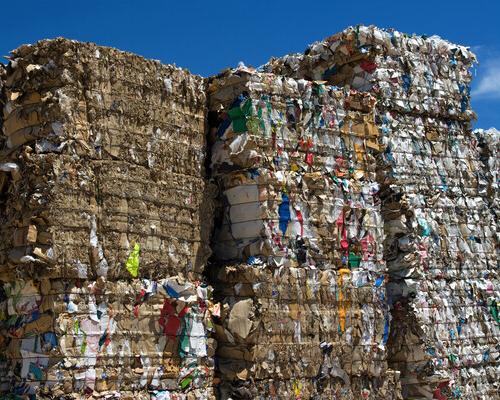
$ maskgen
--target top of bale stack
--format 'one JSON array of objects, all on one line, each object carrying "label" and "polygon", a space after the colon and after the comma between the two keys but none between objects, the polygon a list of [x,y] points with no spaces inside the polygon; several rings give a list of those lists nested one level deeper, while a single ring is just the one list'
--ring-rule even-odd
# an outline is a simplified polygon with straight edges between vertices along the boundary
[{"label": "top of bale stack", "polygon": [[477,62],[476,57],[467,47],[451,43],[437,36],[428,36],[409,35],[393,30],[387,30],[372,26],[357,26],[344,30],[321,41],[311,44],[303,53],[286,55],[279,58],[273,58],[261,68],[265,71],[292,77],[326,81],[332,85],[348,86],[357,90],[371,91],[376,92],[380,100],[378,105],[399,111],[444,116],[448,118],[470,120],[476,116],[470,108],[470,82],[472,78],[470,69]]}]

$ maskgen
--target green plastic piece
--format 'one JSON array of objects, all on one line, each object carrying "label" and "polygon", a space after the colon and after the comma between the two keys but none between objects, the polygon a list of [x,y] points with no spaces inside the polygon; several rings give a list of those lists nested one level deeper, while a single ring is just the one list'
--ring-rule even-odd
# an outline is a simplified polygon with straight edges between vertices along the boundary
[{"label": "green plastic piece", "polygon": [[129,256],[127,261],[126,264],[126,269],[128,270],[132,277],[136,278],[138,276],[139,266],[139,265],[140,244],[136,243],[133,250]]}]

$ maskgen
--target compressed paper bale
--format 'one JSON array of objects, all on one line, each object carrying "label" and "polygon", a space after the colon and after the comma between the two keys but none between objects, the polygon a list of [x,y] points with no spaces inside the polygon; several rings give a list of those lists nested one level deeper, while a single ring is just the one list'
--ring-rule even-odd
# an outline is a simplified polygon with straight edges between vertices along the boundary
[{"label": "compressed paper bale", "polygon": [[[475,62],[475,56],[465,47],[452,44],[437,37],[423,38],[372,27],[358,26],[311,45],[305,54],[295,54],[272,60],[264,67],[265,71],[296,78],[318,79],[377,94],[377,123],[382,134],[378,144],[384,156],[377,158],[378,170],[377,179],[381,184],[381,209],[386,229],[385,257],[392,281],[388,287],[390,303],[402,308],[402,312],[395,311],[389,349],[393,367],[402,371],[403,393],[407,396],[443,396],[450,393],[477,398],[488,396],[495,390],[491,383],[497,379],[498,369],[495,360],[473,355],[493,352],[498,334],[487,311],[476,304],[494,304],[496,282],[496,240],[491,232],[496,231],[493,214],[487,205],[497,207],[491,177],[494,168],[488,167],[481,132],[472,135],[469,121],[475,116],[470,107],[470,68]],[[489,368],[495,372],[492,376],[482,373]],[[472,336],[477,345],[467,345]],[[427,377],[420,374],[426,367]],[[452,371],[459,369],[460,377]],[[478,289],[467,292],[467,287]]]},{"label": "compressed paper bale", "polygon": [[[1,321],[1,328],[8,351],[2,368],[1,385],[3,391],[24,386],[31,395],[37,390],[42,395],[48,395],[49,391],[62,391],[69,394],[93,389],[97,391],[166,390],[177,392],[208,388],[211,383],[213,344],[209,337],[211,313],[214,309],[207,287],[184,282],[175,277],[158,281],[107,282],[103,279],[96,281],[42,280],[19,281],[3,284],[2,311],[8,318]],[[181,387],[181,382],[186,379],[186,387]]]},{"label": "compressed paper bale", "polygon": [[[108,48],[56,38],[13,51],[5,82],[4,132],[8,147],[0,160],[5,164],[16,162],[20,169],[13,174],[2,173],[7,210],[15,209],[17,198],[29,198],[22,213],[24,219],[43,218],[49,232],[56,236],[49,240],[54,251],[51,276],[76,278],[76,264],[86,264],[89,278],[109,274],[109,278],[128,278],[123,265],[135,242],[140,242],[152,259],[145,259],[140,273],[144,276],[174,275],[181,271],[194,279],[200,278],[205,262],[210,254],[209,243],[212,221],[204,214],[212,209],[209,189],[205,190],[204,170],[205,126],[205,103],[204,80],[181,69]],[[66,236],[54,232],[59,228],[70,236],[77,230],[81,239],[88,232],[88,239],[79,245],[73,240],[64,241]],[[4,216],[9,222],[3,226],[26,226],[27,222],[17,223],[20,214]],[[15,256],[31,255],[33,245],[16,249]],[[70,242],[79,247],[72,250]]]},{"label": "compressed paper bale", "polygon": [[[204,109],[205,99],[203,79],[191,75],[186,71],[143,59],[137,56],[89,44],[60,40],[46,41],[15,51],[13,55],[15,63],[10,66],[7,94],[10,120],[16,121],[15,114],[28,112],[22,102],[34,92],[42,92],[39,101],[29,107],[40,111],[37,115],[45,116],[43,121],[58,125],[57,134],[86,141],[89,146],[85,150],[94,158],[109,158],[117,155],[103,153],[102,149],[116,148],[122,158],[147,165],[148,153],[153,160],[162,142],[191,144],[191,146],[179,146],[179,150],[188,149],[203,158],[204,136]],[[140,65],[143,74],[150,77],[141,89],[124,95],[113,86],[121,81],[116,71],[107,78],[105,72],[111,70],[120,62],[132,69],[134,63]],[[104,74],[104,81],[109,83],[110,97],[103,99],[103,95],[86,90],[87,81]],[[49,77],[57,78],[56,84],[47,88],[42,87]],[[202,172],[200,165],[194,165],[193,174],[198,175]],[[24,76],[29,76],[32,87],[26,87]],[[152,97],[152,102],[144,101],[143,96]],[[101,54],[111,52],[104,61]],[[164,79],[171,81],[166,89]],[[50,141],[61,140],[51,135]],[[58,118],[61,121],[44,121]],[[161,116],[156,118],[154,112]],[[173,94],[174,87],[178,92]]]},{"label": "compressed paper bale", "polygon": [[[381,195],[383,211],[386,203],[391,211],[385,215],[387,239],[386,257],[389,271],[395,278],[388,288],[390,301],[401,312],[396,312],[390,339],[388,346],[390,366],[402,371],[404,394],[416,396],[424,391],[444,394],[451,391],[469,396],[488,395],[494,389],[490,384],[496,380],[497,372],[490,378],[479,378],[483,370],[489,368],[497,369],[496,362],[488,357],[476,358],[475,354],[495,352],[498,334],[491,314],[477,304],[493,304],[498,278],[496,271],[496,239],[492,233],[497,230],[486,171],[482,162],[481,150],[467,123],[430,119],[416,119],[410,115],[394,114],[385,127],[389,140],[393,143],[391,152],[385,167],[389,185]],[[428,376],[437,376],[435,380],[423,377],[418,372],[424,368],[428,369]],[[416,148],[423,150],[409,158],[404,151]],[[461,371],[460,378],[452,381],[456,368]],[[476,345],[468,344],[473,337]],[[404,220],[404,225],[392,223]],[[469,374],[478,378],[466,378]]]},{"label": "compressed paper bale", "polygon": [[[265,169],[259,168],[245,174],[241,172],[226,175],[223,182],[228,189],[223,193],[227,205],[223,215],[223,220],[216,234],[215,251],[220,259],[242,258],[259,255],[289,257],[295,265],[311,262],[321,268],[325,268],[334,263],[344,264],[351,263],[362,269],[367,269],[373,272],[385,270],[382,259],[383,225],[377,203],[377,184],[352,182],[347,191],[343,189],[328,177],[320,174],[301,174],[283,172],[279,181],[273,172]],[[351,259],[344,257],[346,248],[343,241],[351,240]],[[283,208],[291,213],[285,222],[286,230],[283,230]],[[241,193],[240,199],[234,196],[237,190]],[[284,208],[285,200],[288,201],[288,207]],[[259,193],[255,196],[248,193]]]},{"label": "compressed paper bale", "polygon": [[[391,296],[407,296],[415,292],[423,294],[421,301],[426,302],[442,294],[462,304],[461,295],[425,283],[424,275],[432,280],[445,278],[453,280],[456,288],[486,272],[489,278],[483,285],[495,299],[493,289],[497,278],[495,273],[491,274],[491,267],[495,264],[492,216],[485,207],[492,199],[487,176],[492,174],[484,169],[468,124],[473,112],[469,109],[468,90],[470,79],[469,67],[476,59],[466,50],[438,39],[403,38],[394,33],[400,48],[391,47],[391,42],[379,48],[372,47],[367,54],[378,64],[369,66],[366,57],[342,57],[344,47],[359,45],[352,29],[325,42],[313,45],[307,55],[289,56],[266,65],[265,70],[297,78],[330,79],[321,75],[328,69],[327,64],[349,62],[380,70],[372,74],[347,66],[339,71],[331,71],[332,83],[352,83],[353,87],[363,90],[377,89],[380,101],[376,105],[379,129],[383,133],[375,147],[386,152],[384,156],[376,159],[380,169],[376,179],[388,187],[382,186],[382,209],[388,234],[386,252],[389,262],[389,270],[396,279],[407,277],[406,283],[396,290],[397,284],[389,286]],[[470,308],[460,309],[445,304],[444,309],[453,316],[451,322],[441,323],[444,314],[437,314],[434,325],[426,316],[425,309],[415,304],[405,317],[415,325],[421,324],[429,328],[407,339],[415,356],[408,352],[395,367],[403,369],[403,375],[411,376],[407,367],[414,371],[433,358],[432,353],[422,356],[433,341],[439,346],[453,344],[457,326],[465,336],[468,323],[461,322],[457,315],[469,313]],[[430,66],[429,61],[441,63],[445,75],[433,74],[434,85],[443,85],[443,90],[432,94],[425,89],[418,96],[420,73]],[[470,395],[475,390],[487,396],[493,389],[480,378],[456,381],[451,389],[464,391]],[[433,357],[441,375],[441,383],[425,390],[432,394],[433,389],[445,393],[447,383],[445,371],[452,367],[446,358],[456,359],[449,352]],[[393,60],[393,56],[414,60],[415,69],[406,75]],[[362,39],[364,44],[387,37],[387,33],[374,29],[361,27],[360,31],[375,36]],[[383,69],[393,69],[398,85],[385,86]],[[237,85],[220,90],[219,102],[237,92]],[[490,347],[496,341],[489,331],[495,325],[486,322],[485,334]],[[405,392],[414,390],[417,382],[405,377]],[[419,53],[408,49],[421,41],[425,46]],[[427,230],[432,231],[431,237],[413,241],[414,236],[420,236]],[[397,328],[403,322],[395,322],[392,331],[396,337],[404,335]],[[322,58],[314,57],[324,51],[330,44],[333,52]],[[474,316],[480,320],[489,320],[488,313],[481,311]],[[399,220],[397,209],[403,215],[401,228],[396,226]],[[247,161],[239,155],[231,160],[238,163]],[[467,351],[465,346],[457,355],[459,360]],[[465,375],[467,368],[453,360],[453,366],[461,365]],[[390,55],[384,59],[377,56],[383,52]],[[294,82],[287,78],[279,78],[280,82]],[[469,370],[477,376],[481,368]],[[232,84],[243,78],[231,77]],[[481,221],[481,229],[475,224],[470,221]],[[478,293],[481,298],[486,299],[489,295]],[[482,300],[494,305],[495,300]],[[470,278],[459,277],[465,272]],[[395,258],[398,248],[401,255]],[[445,325],[452,326],[450,333]],[[423,253],[423,247],[431,252]],[[471,320],[471,328],[477,325]],[[364,74],[365,80],[357,79]],[[470,228],[463,230],[466,223]],[[394,196],[386,197],[392,191]],[[478,330],[471,330],[474,336]]]},{"label": "compressed paper bale", "polygon": [[[261,166],[273,161],[280,170],[287,167],[293,170],[328,169],[334,168],[336,158],[346,158],[345,174],[351,174],[355,171],[347,171],[348,158],[350,160],[349,167],[365,171],[374,171],[374,151],[365,148],[368,142],[376,143],[378,134],[371,112],[375,99],[368,95],[347,92],[317,83],[301,80],[297,81],[270,74],[262,74],[246,69],[238,69],[212,79],[208,83],[209,107],[212,112],[223,111],[219,118],[218,125],[212,127],[211,132],[215,141],[212,151],[212,165],[215,171],[227,164],[233,164],[248,168]],[[240,105],[232,104],[239,96],[243,96]]]},{"label": "compressed paper bale", "polygon": [[[380,247],[383,241],[382,225],[377,208],[377,185],[375,181],[375,158],[380,152],[366,144],[371,141],[377,145],[378,135],[373,114],[374,98],[352,92],[346,92],[316,83],[295,80],[270,74],[261,74],[243,67],[212,79],[208,88],[210,108],[220,116],[211,128],[212,140],[212,171],[224,190],[222,194],[223,214],[215,236],[214,249],[218,259],[229,260],[261,255],[291,258],[293,263],[311,262],[321,268],[333,263],[347,264],[346,245],[341,252],[339,240],[374,240],[369,246]],[[351,254],[357,264],[363,257],[364,266],[373,271],[384,270],[379,252],[375,248],[372,255]],[[351,218],[346,224],[360,225],[344,229],[343,213]]]},{"label": "compressed paper bale", "polygon": [[[396,309],[401,308],[393,322],[393,327],[402,327],[392,331],[388,347],[390,352],[389,361],[392,366],[402,371],[404,394],[419,395],[423,391],[441,393],[465,393],[469,396],[488,395],[493,389],[491,383],[497,378],[479,378],[482,370],[496,367],[489,357],[470,363],[475,354],[494,351],[498,335],[491,316],[478,304],[491,302],[498,279],[496,271],[496,240],[491,233],[496,230],[488,192],[487,172],[482,164],[480,151],[467,123],[432,119],[415,119],[412,115],[394,114],[395,118],[387,120],[387,128],[392,123],[393,129],[386,130],[393,149],[402,149],[402,152],[391,150],[391,160],[385,168],[390,183],[385,194],[381,195],[383,211],[386,203],[399,212],[390,212],[385,215],[388,250],[386,254],[389,270],[396,279],[388,288],[391,303],[396,302]],[[410,157],[404,154],[405,150],[416,148],[424,150]],[[429,376],[437,376],[434,380],[418,375],[421,369],[426,367]],[[460,378],[452,381],[456,368],[461,371]],[[402,220],[404,214],[404,225],[393,224],[392,221]],[[467,344],[471,338],[476,338],[473,347]],[[478,378],[464,378],[469,374]]]},{"label": "compressed paper bale", "polygon": [[[86,165],[81,161],[59,155],[43,156],[30,157],[25,163],[19,163],[21,174],[25,175],[27,170],[46,168],[42,176],[22,182],[23,186],[12,185],[12,189],[5,208],[9,213],[2,228],[9,243],[16,237],[14,233],[31,224],[47,236],[42,243],[29,243],[24,240],[11,246],[22,256],[31,254],[34,246],[49,246],[54,253],[54,265],[49,268],[55,276],[71,276],[71,270],[77,262],[89,265],[89,277],[95,272],[95,261],[89,253],[89,248],[97,248],[91,243],[92,219],[96,219],[95,228],[109,266],[109,277],[127,276],[122,270],[123,264],[134,242],[143,242],[148,257],[156,253],[158,258],[144,259],[144,266],[158,262],[170,264],[172,275],[181,270],[183,264],[186,272],[201,273],[200,252],[207,254],[207,247],[197,245],[201,240],[208,241],[207,233],[200,231],[201,218],[196,207],[204,202],[203,184],[199,179],[180,176],[174,180],[172,174],[159,175],[155,177],[157,185],[152,187],[150,170],[126,163],[113,162],[109,163],[95,162]],[[19,203],[19,199],[34,191],[29,202]],[[9,256],[8,260],[16,265],[20,261]],[[78,235],[79,240],[71,241],[68,236]],[[98,183],[102,185],[102,190],[95,190]],[[72,243],[76,246],[72,255]],[[141,273],[149,273],[146,267]],[[147,209],[153,213],[149,218]],[[207,225],[211,221],[203,219]]]},{"label": "compressed paper bale", "polygon": [[[309,379],[321,379],[324,385],[316,387],[308,395],[327,395],[327,388],[337,381],[327,374],[333,364],[337,373],[345,377],[369,376],[370,382],[384,382],[388,373],[384,344],[387,339],[384,334],[389,315],[382,298],[385,292],[384,287],[370,286],[358,287],[350,275],[330,270],[320,271],[303,267],[292,267],[280,268],[258,262],[252,265],[227,265],[211,271],[214,275],[211,279],[216,289],[216,298],[221,300],[222,310],[221,320],[215,326],[219,364],[218,372],[222,379],[222,389],[236,395],[240,386],[246,386],[250,379],[281,381],[301,381]],[[346,393],[355,389],[345,382],[339,385]],[[243,335],[237,334],[236,326],[248,326]],[[241,304],[251,306],[244,313],[238,312]]]},{"label": "compressed paper bale", "polygon": [[380,107],[404,112],[469,120],[475,115],[470,107],[470,84],[472,77],[470,69],[476,62],[476,56],[466,47],[453,44],[436,36],[428,37],[409,35],[393,30],[384,30],[374,26],[360,26],[350,27],[339,33],[312,44],[304,54],[294,54],[272,59],[263,66],[264,71],[298,79],[323,80],[337,86],[346,86],[363,91],[374,91],[378,93]]},{"label": "compressed paper bale", "polygon": [[[494,351],[497,335],[491,316],[478,304],[491,300],[498,277],[496,271],[496,240],[491,232],[495,231],[494,213],[489,206],[488,179],[481,158],[481,152],[467,122],[449,121],[444,113],[442,118],[418,118],[400,113],[387,114],[381,127],[388,137],[387,156],[383,161],[387,186],[381,193],[382,207],[387,234],[385,255],[389,272],[394,279],[388,286],[389,300],[395,308],[391,338],[388,343],[390,366],[402,371],[403,394],[414,397],[423,393],[465,393],[469,396],[488,395],[494,389],[481,378],[465,378],[468,374],[479,377],[484,368],[496,368],[490,358],[476,359],[473,366],[466,361],[475,358],[474,354]],[[452,381],[456,368],[461,371],[460,378]],[[419,375],[423,368],[427,369],[429,378]],[[466,344],[472,338],[476,338],[474,347]],[[485,378],[493,382],[496,378]]]}]

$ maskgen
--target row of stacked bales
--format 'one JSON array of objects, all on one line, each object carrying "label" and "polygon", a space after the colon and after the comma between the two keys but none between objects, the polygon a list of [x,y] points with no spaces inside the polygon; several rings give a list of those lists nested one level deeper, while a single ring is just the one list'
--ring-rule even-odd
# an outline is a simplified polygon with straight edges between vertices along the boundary
[{"label": "row of stacked bales", "polygon": [[182,70],[111,49],[63,40],[47,41],[15,50],[5,74],[0,64],[3,133],[0,160],[0,188],[3,247],[0,253],[1,392],[24,398],[132,397],[136,398],[211,398],[213,340],[208,337],[213,328],[219,343],[216,381],[221,398],[293,397],[348,398],[400,398],[399,377],[392,369],[401,371],[404,397],[489,399],[498,392],[498,307],[496,239],[498,131],[470,132],[469,70],[475,59],[468,50],[434,37],[417,37],[371,27],[355,27],[316,43],[304,53],[271,60],[261,73],[242,68],[211,79],[208,92],[212,175],[221,192],[213,243],[215,267],[209,271],[223,310],[211,302],[211,289],[200,281],[209,250],[208,239],[214,212],[203,174],[206,100],[203,80]]},{"label": "row of stacked bales", "polygon": [[213,245],[217,265],[211,273],[218,298],[221,302],[221,316],[215,324],[221,398],[291,398],[399,398],[398,376],[387,367],[386,345],[390,320],[386,299],[386,267],[383,257],[383,223],[380,212],[379,187],[375,180],[375,158],[379,156],[378,135],[373,113],[374,99],[369,95],[335,89],[329,85],[259,73],[242,67],[211,79],[208,89],[212,148],[211,172],[220,189],[220,204]]},{"label": "row of stacked bales", "polygon": [[348,29],[323,41],[311,45],[305,53],[271,60],[264,70],[296,78],[322,79],[331,83],[369,92],[377,97],[377,119],[383,156],[377,159],[379,168],[378,181],[381,186],[382,212],[386,231],[385,258],[391,279],[388,289],[394,319],[389,343],[391,365],[402,372],[403,393],[406,397],[439,398],[458,397],[476,399],[490,398],[498,393],[499,359],[497,244],[495,186],[488,155],[488,145],[477,139],[470,129],[470,122],[474,115],[469,106],[470,72],[476,57],[467,49],[435,37],[408,36],[397,32],[362,26]]},{"label": "row of stacked bales", "polygon": [[206,102],[203,79],[180,69],[109,48],[59,39],[21,47],[13,52],[5,75],[3,118],[3,146],[1,152],[1,228],[2,246],[0,254],[1,304],[1,391],[22,398],[132,397],[166,399],[175,393],[182,398],[208,398],[212,396],[213,342],[209,337],[211,312],[217,312],[211,301],[211,289],[201,282],[203,267],[210,253],[208,240],[211,229],[211,206],[204,178],[205,126]]}]

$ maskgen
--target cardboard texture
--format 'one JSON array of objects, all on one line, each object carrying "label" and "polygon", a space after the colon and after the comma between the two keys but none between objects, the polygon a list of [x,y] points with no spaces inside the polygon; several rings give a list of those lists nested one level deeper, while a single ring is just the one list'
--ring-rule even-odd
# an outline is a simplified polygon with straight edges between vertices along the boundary
[{"label": "cardboard texture", "polygon": [[[1,173],[9,177],[4,188],[5,222],[1,228],[6,241],[2,255],[4,265],[13,267],[16,272],[29,270],[35,264],[38,271],[43,267],[52,278],[125,278],[131,276],[122,265],[135,243],[140,243],[143,251],[140,276],[152,278],[180,273],[197,280],[210,253],[208,242],[211,229],[210,204],[204,182],[205,112],[204,80],[180,69],[109,48],[59,39],[22,47],[13,52],[5,83],[4,134],[6,145],[2,155],[2,163],[16,163],[16,171]],[[22,237],[31,226],[43,240],[30,243]],[[32,256],[37,247],[44,256]],[[35,262],[22,261],[23,257],[34,257]]]},{"label": "cardboard texture", "polygon": [[210,194],[204,175],[206,98],[203,79],[184,70],[113,49],[57,38],[22,47],[13,52],[6,70],[3,92],[3,145],[0,162],[1,186],[2,249],[0,253],[2,357],[0,390],[21,398],[129,398],[184,399],[213,398],[212,382],[214,343],[209,337],[211,329],[211,289],[199,283],[208,256],[212,218]]},{"label": "cardboard texture", "polygon": [[467,48],[449,43],[437,37],[424,38],[371,27],[358,26],[311,45],[305,53],[271,60],[262,70],[298,78],[322,79],[330,82],[377,95],[376,118],[381,134],[379,143],[384,154],[378,160],[381,206],[386,235],[384,257],[389,272],[388,297],[393,316],[389,342],[389,366],[400,371],[404,397],[412,398],[459,398],[482,399],[495,397],[499,390],[498,342],[500,335],[498,328],[497,218],[498,200],[496,178],[498,167],[494,155],[499,144],[494,144],[497,131],[471,133],[470,120],[475,116],[470,107],[470,70],[476,58]]},{"label": "cardboard texture", "polygon": [[222,379],[220,391],[222,398],[254,398],[263,397],[294,398],[399,398],[398,373],[387,368],[385,345],[386,333],[385,307],[383,303],[385,288],[378,285],[357,287],[352,281],[348,270],[322,270],[300,267],[278,267],[263,263],[251,264],[235,264],[218,269],[213,281],[222,304],[221,317],[215,324],[217,344],[218,372]]}]

